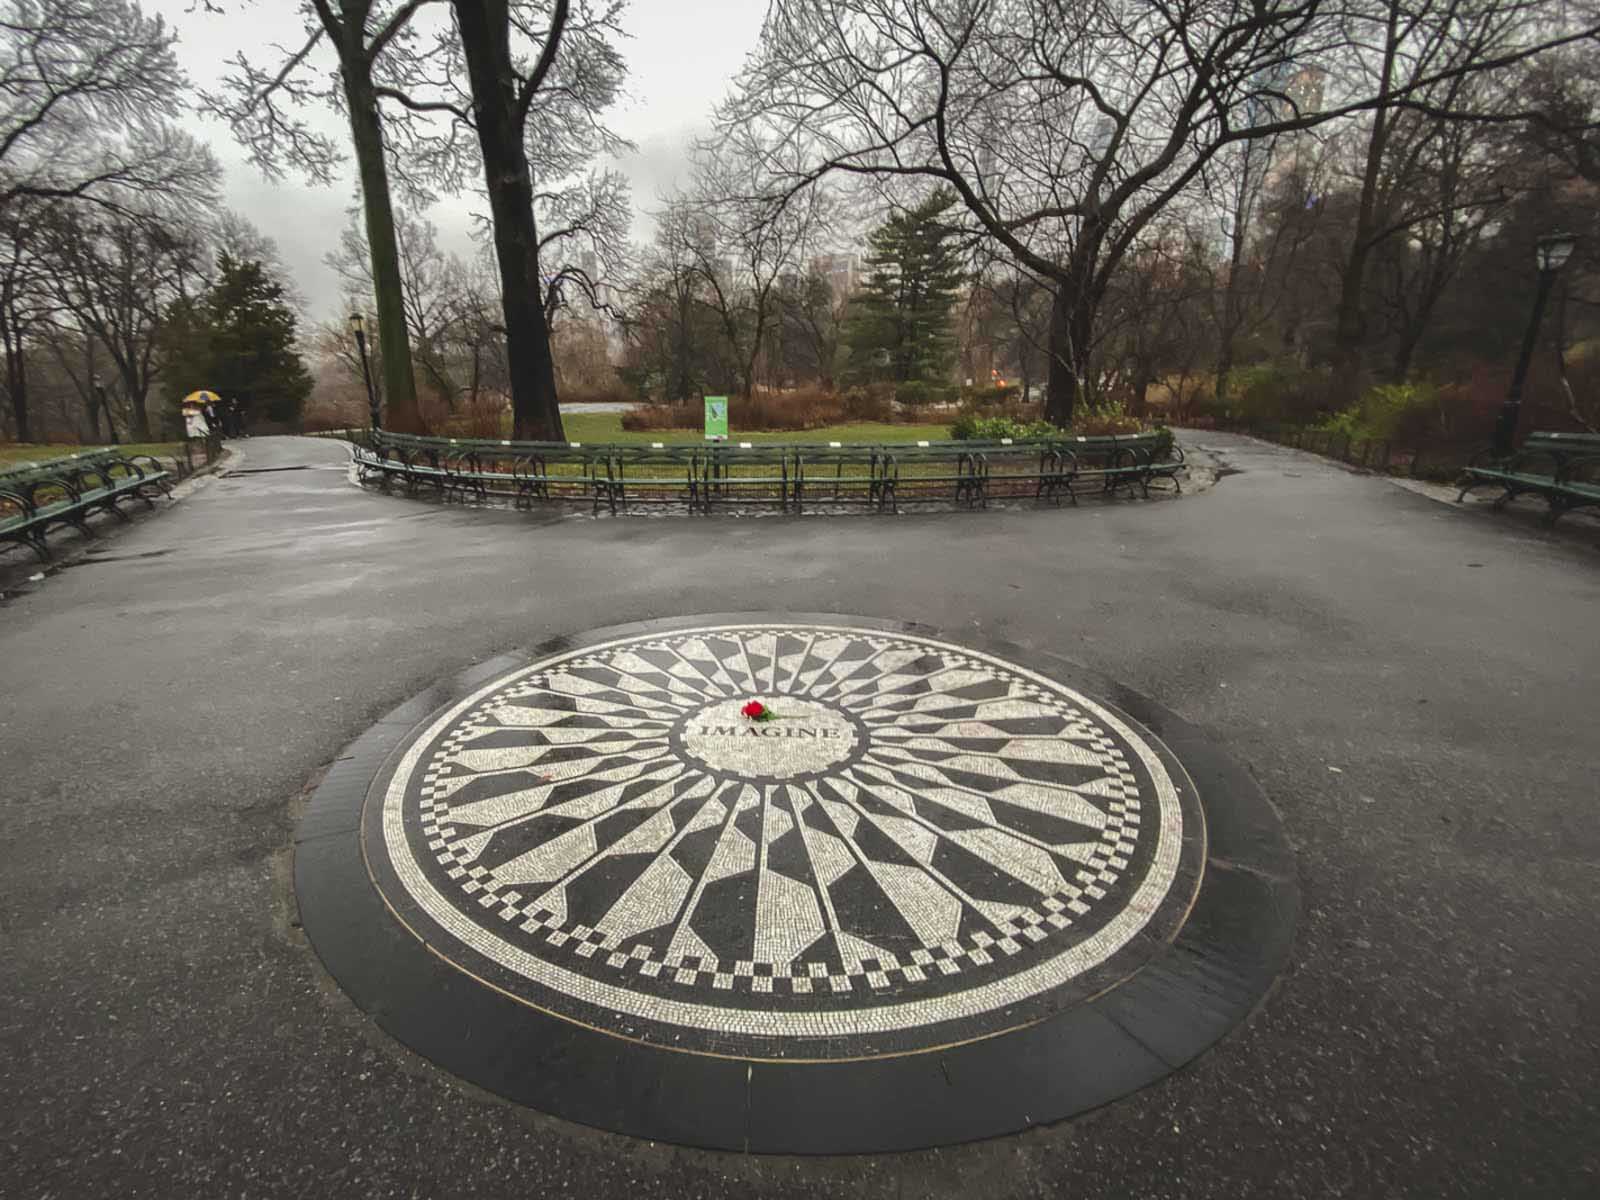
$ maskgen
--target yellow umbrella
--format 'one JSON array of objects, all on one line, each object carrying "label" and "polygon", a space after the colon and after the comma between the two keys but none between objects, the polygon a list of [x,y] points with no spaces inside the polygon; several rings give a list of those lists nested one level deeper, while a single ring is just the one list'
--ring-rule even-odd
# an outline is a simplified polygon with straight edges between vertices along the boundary
[{"label": "yellow umbrella", "polygon": [[199,390],[186,395],[180,403],[184,406],[204,407],[209,404],[221,404],[221,399],[216,393],[206,390]]}]

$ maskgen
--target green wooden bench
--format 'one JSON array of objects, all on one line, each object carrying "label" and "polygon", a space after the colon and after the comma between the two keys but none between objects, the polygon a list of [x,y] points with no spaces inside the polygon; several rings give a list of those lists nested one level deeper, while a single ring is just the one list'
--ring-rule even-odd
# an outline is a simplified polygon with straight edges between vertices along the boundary
[{"label": "green wooden bench", "polygon": [[608,445],[594,474],[594,512],[605,502],[611,512],[626,511],[630,496],[637,502],[679,501],[686,503],[691,513],[704,502],[705,467],[700,446],[657,443],[650,445]]},{"label": "green wooden bench", "polygon": [[886,499],[885,480],[888,452],[887,447],[872,445],[848,445],[832,443],[792,444],[792,493],[797,511],[802,511],[808,498],[814,503],[846,504],[857,503],[882,509]]},{"label": "green wooden bench", "polygon": [[1497,486],[1503,491],[1492,504],[1498,510],[1521,494],[1537,494],[1549,505],[1545,523],[1553,525],[1566,511],[1600,504],[1600,434],[1536,431],[1529,434],[1521,447],[1510,455],[1498,455],[1492,448],[1478,453],[1463,470],[1457,499],[1458,503],[1479,486]]},{"label": "green wooden bench", "polygon": [[893,511],[898,511],[902,497],[908,502],[952,500],[958,506],[975,507],[986,502],[987,460],[982,450],[965,442],[919,442],[885,447],[882,480],[883,499]]},{"label": "green wooden bench", "polygon": [[527,442],[504,439],[447,439],[378,431],[352,447],[360,481],[376,477],[382,487],[398,478],[412,495],[425,485],[434,487],[441,499],[457,498],[487,500],[491,493],[505,493],[517,507],[530,507],[535,500],[591,497],[597,506],[608,498],[605,482],[606,460],[616,446]]},{"label": "green wooden bench", "polygon": [[789,509],[796,457],[793,447],[779,444],[731,443],[711,443],[701,451],[702,477],[701,505],[708,514],[716,504],[749,505],[770,504],[775,499],[784,512]]},{"label": "green wooden bench", "polygon": [[1031,497],[1059,502],[1063,492],[1076,504],[1080,486],[1097,486],[1105,493],[1148,491],[1152,483],[1170,479],[1178,490],[1184,457],[1169,433],[1043,440],[939,441],[893,444],[788,443],[584,444],[423,437],[378,431],[354,451],[362,481],[376,476],[382,485],[399,478],[411,492],[432,485],[443,498],[486,500],[492,492],[512,496],[518,508],[537,501],[588,498],[594,510],[624,511],[634,503],[685,503],[691,511],[711,511],[715,506],[772,504],[802,512],[806,503],[853,504],[897,510],[902,502],[947,502],[985,508],[991,498]]},{"label": "green wooden bench", "polygon": [[530,508],[535,501],[550,501],[564,498],[575,499],[586,495],[596,499],[600,496],[597,478],[603,471],[606,447],[591,447],[569,444],[551,444],[519,455],[509,464],[515,485],[515,503],[517,507]]},{"label": "green wooden bench", "polygon": [[1097,485],[1101,493],[1113,496],[1124,487],[1132,498],[1135,487],[1148,499],[1150,483],[1165,478],[1181,489],[1177,476],[1187,468],[1172,436],[1159,432],[1135,435],[1075,436],[1051,441],[1041,457],[1038,497],[1059,504],[1063,492],[1075,506],[1079,496],[1078,484]]},{"label": "green wooden bench", "polygon": [[87,519],[96,512],[107,512],[126,522],[127,518],[118,505],[128,500],[141,500],[150,508],[157,494],[169,494],[171,472],[151,455],[124,456],[117,450],[104,450],[16,466],[0,473],[0,541],[29,546],[43,562],[50,557],[46,537],[51,528],[70,524],[86,537],[95,536]]}]

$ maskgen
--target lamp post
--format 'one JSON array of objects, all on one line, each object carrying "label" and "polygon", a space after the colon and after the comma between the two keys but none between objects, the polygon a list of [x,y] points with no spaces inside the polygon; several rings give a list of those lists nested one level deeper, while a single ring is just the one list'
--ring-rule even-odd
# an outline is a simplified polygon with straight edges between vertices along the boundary
[{"label": "lamp post", "polygon": [[349,324],[357,345],[369,404],[370,428],[375,431],[380,428],[380,411],[378,398],[374,389],[366,347],[364,315],[358,311],[352,313],[349,318]]},{"label": "lamp post", "polygon": [[1536,259],[1539,275],[1535,302],[1506,399],[1502,407],[1495,429],[1493,444],[1496,455],[1505,456],[1511,453],[1522,401],[1522,393],[1548,296],[1557,275],[1570,257],[1578,240],[1571,234],[1557,233],[1539,239],[1536,245]]}]

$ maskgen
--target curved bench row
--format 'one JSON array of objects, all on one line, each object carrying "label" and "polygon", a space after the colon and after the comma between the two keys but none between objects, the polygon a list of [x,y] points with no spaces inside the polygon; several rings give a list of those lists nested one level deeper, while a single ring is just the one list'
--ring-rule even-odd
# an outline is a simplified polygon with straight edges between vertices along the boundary
[{"label": "curved bench row", "polygon": [[170,492],[171,472],[151,455],[126,456],[113,448],[28,464],[0,471],[0,541],[28,545],[43,562],[50,557],[45,537],[52,528],[70,525],[87,537],[94,536],[87,522],[90,515],[101,510],[127,520],[118,504],[138,499],[153,508],[153,496]]},{"label": "curved bench row", "polygon": [[1168,431],[1134,436],[859,445],[835,443],[581,444],[434,438],[378,432],[353,452],[361,481],[400,482],[412,493],[430,487],[442,498],[486,500],[490,494],[509,496],[519,508],[548,500],[590,500],[593,510],[622,511],[631,503],[683,503],[693,512],[711,512],[717,505],[766,504],[802,512],[807,503],[862,505],[897,512],[902,502],[953,502],[963,507],[985,507],[991,498],[1077,499],[1084,491],[1149,495],[1151,484],[1167,480],[1179,491],[1184,454]]}]

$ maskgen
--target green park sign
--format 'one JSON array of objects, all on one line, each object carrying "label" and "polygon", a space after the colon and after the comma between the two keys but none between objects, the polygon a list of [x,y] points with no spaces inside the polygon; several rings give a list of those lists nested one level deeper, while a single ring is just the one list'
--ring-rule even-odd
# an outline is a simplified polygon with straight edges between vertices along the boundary
[{"label": "green park sign", "polygon": [[726,440],[729,435],[728,412],[728,402],[726,396],[706,396],[704,400],[705,404],[705,440]]}]

